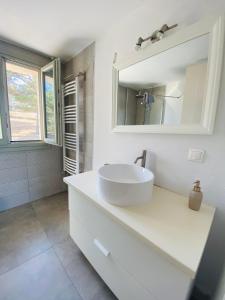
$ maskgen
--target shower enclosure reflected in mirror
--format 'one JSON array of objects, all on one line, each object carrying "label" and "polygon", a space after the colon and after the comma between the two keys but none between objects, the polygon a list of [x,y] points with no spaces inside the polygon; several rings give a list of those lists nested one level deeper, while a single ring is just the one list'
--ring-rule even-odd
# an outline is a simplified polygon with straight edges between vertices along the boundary
[{"label": "shower enclosure reflected in mirror", "polygon": [[131,59],[130,61],[121,65],[118,64],[114,66],[114,83],[113,87],[114,97],[114,113],[113,118],[114,122],[113,126],[115,131],[120,132],[142,132],[175,133],[199,133],[208,134],[212,132],[215,115],[221,69],[219,63],[222,58],[222,53],[224,22],[221,17],[219,20],[199,23],[191,26],[182,31],[176,33],[159,42],[161,45],[161,50],[158,44],[150,45],[149,54],[143,51],[143,58],[139,52],[136,58]]},{"label": "shower enclosure reflected in mirror", "polygon": [[118,102],[117,121],[117,125],[136,125],[167,124],[172,125],[200,123],[202,115],[206,86],[209,40],[209,34],[208,34],[177,46],[125,69],[119,72],[119,77],[117,101]]}]

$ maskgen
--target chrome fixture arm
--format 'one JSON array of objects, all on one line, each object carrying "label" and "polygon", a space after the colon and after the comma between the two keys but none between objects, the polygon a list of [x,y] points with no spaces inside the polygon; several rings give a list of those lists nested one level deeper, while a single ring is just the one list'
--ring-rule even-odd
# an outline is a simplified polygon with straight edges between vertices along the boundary
[{"label": "chrome fixture arm", "polygon": [[165,32],[174,28],[178,26],[177,24],[171,25],[173,26],[169,26],[166,24],[164,24],[160,29],[153,32],[152,35],[149,36],[145,38],[139,37],[136,44],[136,50],[140,49],[142,45],[142,43],[149,40],[153,43],[158,41],[162,39],[164,35]]},{"label": "chrome fixture arm", "polygon": [[137,159],[133,162],[136,164],[139,160],[143,160],[141,162],[141,166],[145,168],[146,162],[146,157],[147,151],[145,150],[143,150],[142,156],[135,158]]}]

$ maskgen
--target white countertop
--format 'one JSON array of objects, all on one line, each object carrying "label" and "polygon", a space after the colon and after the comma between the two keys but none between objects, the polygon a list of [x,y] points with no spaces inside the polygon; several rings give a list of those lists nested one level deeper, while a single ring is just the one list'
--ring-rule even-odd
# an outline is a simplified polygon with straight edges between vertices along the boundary
[{"label": "white countertop", "polygon": [[203,203],[199,212],[188,209],[188,199],[183,196],[162,188],[154,186],[153,193],[153,199],[149,204],[133,207],[122,207],[114,206],[99,198],[96,191],[97,175],[95,171],[91,171],[74,176],[63,178],[66,183],[85,195],[98,206],[106,211],[120,222],[127,226],[141,238],[155,246],[160,251],[165,254],[177,264],[185,271],[194,278],[200,262],[216,209]]}]

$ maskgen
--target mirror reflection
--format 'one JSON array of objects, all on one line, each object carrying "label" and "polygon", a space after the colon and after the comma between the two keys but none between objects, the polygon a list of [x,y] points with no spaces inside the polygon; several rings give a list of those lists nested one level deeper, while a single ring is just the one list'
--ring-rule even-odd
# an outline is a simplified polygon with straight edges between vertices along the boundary
[{"label": "mirror reflection", "polygon": [[174,47],[133,65],[125,69],[119,71],[119,78],[117,94],[117,125],[151,125],[155,124],[159,125],[200,124],[203,112],[204,114],[204,105],[207,81],[207,70],[209,43],[209,35],[207,34]]}]

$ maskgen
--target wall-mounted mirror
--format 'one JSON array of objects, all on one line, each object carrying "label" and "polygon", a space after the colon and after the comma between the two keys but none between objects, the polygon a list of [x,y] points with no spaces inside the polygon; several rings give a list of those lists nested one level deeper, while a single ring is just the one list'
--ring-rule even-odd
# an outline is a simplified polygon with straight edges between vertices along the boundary
[{"label": "wall-mounted mirror", "polygon": [[152,45],[147,49],[125,62],[114,66],[113,90],[113,130],[119,132],[146,132],[169,133],[191,133],[208,134],[212,133],[215,116],[220,78],[223,46],[224,24],[223,17],[216,20],[209,20],[198,23],[179,31],[159,42]]}]

